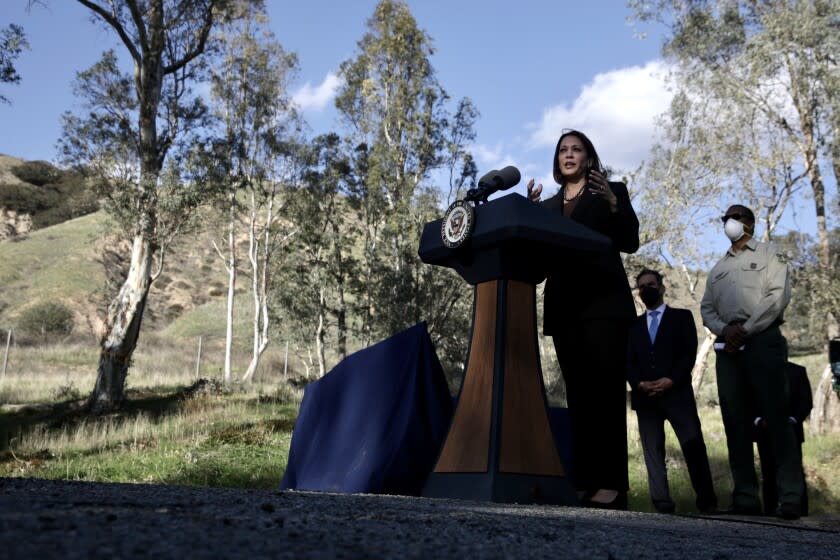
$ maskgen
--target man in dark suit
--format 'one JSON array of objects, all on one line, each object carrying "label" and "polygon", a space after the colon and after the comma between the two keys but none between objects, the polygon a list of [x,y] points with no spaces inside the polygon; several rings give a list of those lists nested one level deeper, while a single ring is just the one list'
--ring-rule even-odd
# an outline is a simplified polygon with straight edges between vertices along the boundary
[{"label": "man in dark suit", "polygon": [[[786,367],[790,408],[790,414],[789,421],[793,427],[799,445],[798,449],[800,461],[802,457],[801,447],[804,440],[804,434],[803,423],[810,413],[813,407],[812,390],[805,367],[788,361]],[[762,478],[762,494],[764,510],[766,515],[774,515],[778,506],[778,497],[776,475],[776,468],[773,457],[772,443],[767,430],[766,422],[761,416],[756,414],[753,422],[754,438],[757,444]],[[801,499],[801,515],[808,515],[808,497],[804,469]]]},{"label": "man in dark suit", "polygon": [[714,489],[706,449],[691,382],[691,375],[697,351],[697,337],[694,319],[689,310],[673,308],[665,305],[663,298],[665,291],[662,275],[656,271],[645,268],[636,278],[639,295],[648,310],[636,319],[630,330],[627,359],[627,378],[632,388],[631,405],[636,412],[651,496],[655,508],[662,513],[673,513],[676,507],[670,496],[665,461],[665,442],[664,421],[669,421],[679,441],[688,469],[691,482],[696,494],[696,504],[699,511],[706,513],[716,511],[717,499]]}]

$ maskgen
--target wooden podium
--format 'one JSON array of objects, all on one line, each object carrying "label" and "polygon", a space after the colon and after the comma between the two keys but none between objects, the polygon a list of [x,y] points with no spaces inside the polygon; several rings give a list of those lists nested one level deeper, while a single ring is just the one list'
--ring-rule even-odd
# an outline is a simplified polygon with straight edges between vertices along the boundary
[{"label": "wooden podium", "polygon": [[475,288],[472,331],[464,376],[456,409],[437,462],[424,487],[423,496],[456,498],[500,502],[577,505],[575,490],[569,480],[551,431],[538,351],[535,288],[569,252],[606,250],[610,243],[608,238],[542,207],[517,194],[510,194],[475,208],[475,226],[471,238],[458,249],[448,249],[441,239],[441,220],[427,223],[422,234],[419,253],[423,262],[453,268]]}]

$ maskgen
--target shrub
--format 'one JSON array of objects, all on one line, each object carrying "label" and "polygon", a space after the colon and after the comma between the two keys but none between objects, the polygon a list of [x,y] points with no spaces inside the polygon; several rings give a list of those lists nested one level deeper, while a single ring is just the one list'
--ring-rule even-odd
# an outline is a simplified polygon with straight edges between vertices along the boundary
[{"label": "shrub", "polygon": [[74,322],[73,313],[67,306],[60,302],[46,301],[28,307],[21,315],[18,321],[18,327],[23,331],[31,335],[39,335],[45,338],[51,337],[66,336],[72,331]]},{"label": "shrub", "polygon": [[42,189],[30,185],[22,184],[2,184],[0,187],[0,207],[5,208],[19,212],[31,214],[42,211],[47,208],[51,202],[50,197],[50,193],[46,192]]},{"label": "shrub", "polygon": [[58,401],[73,401],[81,399],[81,392],[75,385],[73,381],[68,381],[67,383],[56,387],[50,392],[52,399]]},{"label": "shrub", "polygon": [[28,161],[11,168],[11,172],[19,179],[32,185],[41,186],[55,182],[61,177],[62,172],[58,169],[49,163],[44,161]]},{"label": "shrub", "polygon": [[44,209],[33,215],[33,228],[38,229],[53,225],[94,212],[99,209],[99,204],[95,194],[88,186],[83,174],[73,170],[69,170],[62,173],[58,180],[42,187],[43,192],[42,196],[47,202]]},{"label": "shrub", "polygon": [[284,383],[277,386],[273,394],[260,394],[258,399],[261,403],[284,404],[297,404],[301,402],[302,398],[302,390]]},{"label": "shrub", "polygon": [[0,207],[31,214],[33,229],[40,229],[97,211],[100,207],[95,192],[89,187],[83,174],[76,170],[59,170],[44,162],[35,161],[22,164],[11,169],[16,176],[28,183],[22,184],[0,184]]}]

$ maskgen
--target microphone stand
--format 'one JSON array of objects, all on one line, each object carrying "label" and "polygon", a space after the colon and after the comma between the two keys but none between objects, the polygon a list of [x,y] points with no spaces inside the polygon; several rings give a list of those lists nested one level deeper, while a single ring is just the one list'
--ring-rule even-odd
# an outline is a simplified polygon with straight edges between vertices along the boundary
[{"label": "microphone stand", "polygon": [[497,191],[494,187],[480,186],[479,187],[468,190],[464,198],[465,201],[472,202],[476,206],[487,202],[489,195]]}]

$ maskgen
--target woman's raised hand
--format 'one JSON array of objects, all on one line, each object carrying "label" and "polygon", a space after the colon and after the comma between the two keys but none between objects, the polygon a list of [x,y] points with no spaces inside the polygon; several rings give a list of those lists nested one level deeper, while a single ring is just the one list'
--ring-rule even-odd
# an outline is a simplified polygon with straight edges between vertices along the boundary
[{"label": "woman's raised hand", "polygon": [[591,190],[598,196],[603,197],[609,204],[611,211],[615,212],[617,209],[617,198],[604,175],[600,171],[592,169],[589,174],[589,181]]},{"label": "woman's raised hand", "polygon": [[542,184],[538,184],[535,189],[535,181],[532,177],[527,184],[527,193],[528,199],[534,202],[539,202],[541,195],[543,189]]}]

